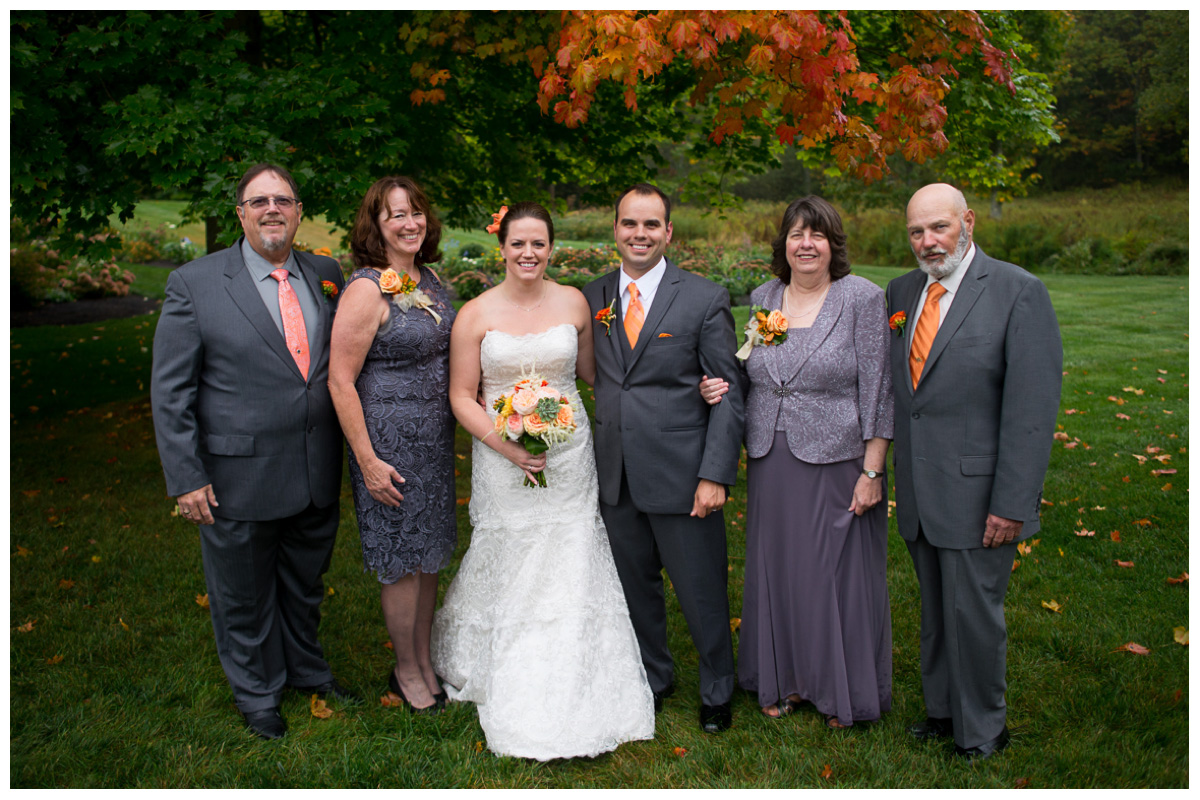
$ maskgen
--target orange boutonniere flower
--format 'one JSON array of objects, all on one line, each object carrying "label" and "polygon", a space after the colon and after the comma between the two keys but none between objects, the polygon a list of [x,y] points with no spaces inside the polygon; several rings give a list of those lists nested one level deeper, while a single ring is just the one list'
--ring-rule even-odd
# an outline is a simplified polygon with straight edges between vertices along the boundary
[{"label": "orange boutonniere flower", "polygon": [[605,326],[606,330],[606,336],[611,335],[611,325],[615,317],[614,307],[616,302],[615,297],[608,307],[602,309],[596,313],[594,319]]},{"label": "orange boutonniere flower", "polygon": [[329,281],[323,280],[321,284],[323,295],[328,298],[336,297],[339,291],[335,283]]},{"label": "orange boutonniere flower", "polygon": [[499,232],[500,224],[508,211],[507,206],[502,206],[498,212],[493,214],[493,223],[487,226],[486,230],[489,234],[493,234]]},{"label": "orange boutonniere flower", "polygon": [[904,327],[907,321],[907,315],[905,311],[901,310],[892,315],[889,319],[889,329],[898,331],[898,335],[902,336]]}]

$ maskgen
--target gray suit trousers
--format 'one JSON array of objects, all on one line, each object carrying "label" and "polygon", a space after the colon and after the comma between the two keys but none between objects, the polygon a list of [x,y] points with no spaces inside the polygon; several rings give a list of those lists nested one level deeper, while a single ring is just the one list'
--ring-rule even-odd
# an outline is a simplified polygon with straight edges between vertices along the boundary
[{"label": "gray suit trousers", "polygon": [[667,625],[662,568],[667,570],[699,657],[699,683],[702,704],[719,705],[729,701],[736,682],[731,634],[729,624],[727,550],[723,512],[717,511],[702,518],[681,514],[656,514],[637,511],[630,495],[628,482],[623,473],[618,504],[609,505],[601,501],[600,508],[650,685],[655,692],[664,690],[674,681],[674,664],[667,642]]},{"label": "gray suit trousers", "polygon": [[919,529],[916,540],[907,543],[920,585],[921,609],[921,673],[927,716],[952,719],[955,744],[964,748],[976,747],[997,737],[1006,724],[1006,632],[1004,600],[1016,551],[1016,542],[996,548],[952,549],[934,547]]},{"label": "gray suit trousers", "polygon": [[324,589],[322,577],[330,564],[339,518],[339,505],[335,503],[322,509],[310,506],[294,516],[278,520],[242,521],[214,517],[214,525],[201,525],[201,551],[218,654],[240,711],[247,713],[277,707],[285,685],[302,688],[317,686],[333,678],[317,638]]}]

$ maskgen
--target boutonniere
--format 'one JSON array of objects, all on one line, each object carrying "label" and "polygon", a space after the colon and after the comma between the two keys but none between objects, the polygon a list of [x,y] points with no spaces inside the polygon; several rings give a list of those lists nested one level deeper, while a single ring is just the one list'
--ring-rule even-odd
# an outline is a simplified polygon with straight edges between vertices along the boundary
[{"label": "boutonniere", "polygon": [[339,291],[337,285],[330,281],[322,280],[321,285],[322,292],[326,298],[336,297]]},{"label": "boutonniere", "polygon": [[890,329],[898,332],[898,336],[903,336],[904,327],[907,321],[907,315],[905,311],[901,310],[892,315],[889,319],[888,323]]},{"label": "boutonniere", "polygon": [[606,329],[606,336],[611,335],[611,325],[615,317],[615,311],[614,309],[616,300],[615,299],[606,307],[597,312],[594,319],[604,325]]},{"label": "boutonniere", "polygon": [[406,274],[402,276],[389,267],[381,274],[379,283],[380,289],[383,294],[392,296],[392,300],[399,309],[405,311],[414,307],[427,311],[433,318],[436,324],[440,324],[441,318],[433,308],[433,302],[426,293],[418,288],[416,283]]},{"label": "boutonniere", "polygon": [[761,345],[766,346],[777,345],[787,340],[788,320],[779,310],[770,310],[757,306],[752,306],[751,314],[745,329],[746,341],[736,354],[737,358],[744,360],[748,358],[753,347]]}]

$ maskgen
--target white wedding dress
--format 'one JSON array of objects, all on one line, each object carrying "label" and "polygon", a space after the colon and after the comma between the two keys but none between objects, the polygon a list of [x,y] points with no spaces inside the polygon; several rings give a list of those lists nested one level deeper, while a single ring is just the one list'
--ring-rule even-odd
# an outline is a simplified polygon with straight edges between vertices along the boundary
[{"label": "white wedding dress", "polygon": [[[598,755],[628,741],[654,738],[653,700],[600,513],[591,433],[583,406],[576,400],[577,431],[569,442],[554,445],[547,454],[546,488],[523,487],[523,472],[480,441],[474,441],[470,514],[473,530],[470,545],[434,619],[431,657],[451,699],[475,703],[489,749],[495,753],[541,760]],[[574,398],[577,333],[572,325],[564,324],[524,337],[488,330],[480,346],[486,407],[533,371]]]}]

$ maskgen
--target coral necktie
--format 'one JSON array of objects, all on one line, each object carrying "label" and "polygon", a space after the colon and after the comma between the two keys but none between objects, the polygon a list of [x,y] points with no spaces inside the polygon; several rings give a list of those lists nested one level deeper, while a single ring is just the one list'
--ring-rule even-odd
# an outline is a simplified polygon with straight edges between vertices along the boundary
[{"label": "coral necktie", "polygon": [[278,282],[278,297],[286,343],[303,377],[307,380],[310,360],[309,346],[304,318],[298,299],[288,280],[289,271],[280,267],[269,274]]},{"label": "coral necktie", "polygon": [[630,298],[629,305],[624,318],[624,326],[631,348],[636,348],[638,337],[643,325],[645,316],[643,306],[639,298],[639,292],[636,283],[630,283],[628,287]]},{"label": "coral necktie", "polygon": [[940,297],[947,292],[942,284],[935,282],[928,289],[927,296],[915,329],[910,351],[909,363],[910,373],[914,390],[917,386],[933,341],[937,333],[941,318]]}]

